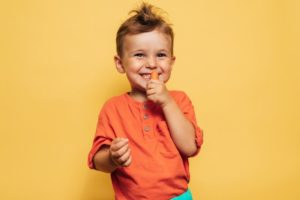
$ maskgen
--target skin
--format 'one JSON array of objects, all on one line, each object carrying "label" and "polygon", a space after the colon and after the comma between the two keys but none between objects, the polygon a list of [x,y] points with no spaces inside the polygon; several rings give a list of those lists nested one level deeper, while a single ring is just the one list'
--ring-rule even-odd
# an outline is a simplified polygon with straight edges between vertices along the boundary
[{"label": "skin", "polygon": [[[164,113],[170,132],[172,138],[176,146],[182,155],[188,157],[194,154],[197,150],[195,139],[195,130],[192,124],[186,118],[170,95],[165,83],[169,80],[175,59],[171,52],[171,38],[158,30],[154,30],[149,32],[132,35],[126,35],[124,39],[123,50],[123,56],[119,57],[118,55],[114,57],[115,64],[118,72],[126,74],[131,86],[130,96],[137,101],[143,102],[150,100],[160,105]],[[126,167],[130,165],[132,160],[128,138],[115,138],[110,146],[103,146],[96,154],[94,158],[94,162],[96,169],[106,172],[112,172],[119,167]],[[158,80],[151,80],[151,73],[154,69],[158,74]]]}]

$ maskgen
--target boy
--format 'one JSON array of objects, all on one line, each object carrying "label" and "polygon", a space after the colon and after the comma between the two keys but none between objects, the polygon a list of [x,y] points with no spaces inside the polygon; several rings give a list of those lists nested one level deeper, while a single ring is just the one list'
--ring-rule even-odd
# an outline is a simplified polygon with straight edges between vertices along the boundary
[{"label": "boy", "polygon": [[138,11],[122,24],[117,33],[117,54],[114,59],[118,72],[125,73],[131,86],[131,92],[109,99],[102,108],[100,113],[93,145],[88,158],[89,167],[101,171],[110,173],[115,193],[116,200],[142,200],[192,199],[188,186],[190,177],[189,170],[188,157],[196,155],[199,151],[202,144],[202,130],[197,126],[193,107],[190,100],[182,91],[168,91],[165,85],[169,78],[175,59],[173,52],[173,30],[160,15],[156,14],[154,7],[144,2]]}]

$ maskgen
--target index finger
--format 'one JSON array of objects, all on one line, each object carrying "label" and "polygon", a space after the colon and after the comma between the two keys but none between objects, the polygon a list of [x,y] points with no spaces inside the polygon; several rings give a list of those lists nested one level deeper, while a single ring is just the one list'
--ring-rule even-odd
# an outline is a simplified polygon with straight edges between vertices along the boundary
[{"label": "index finger", "polygon": [[128,139],[126,138],[122,138],[118,137],[118,138],[113,139],[112,143],[116,144],[117,143],[121,142],[122,141],[128,141]]},{"label": "index finger", "polygon": [[116,151],[123,147],[123,146],[128,145],[128,139],[121,138],[121,139],[114,140],[112,144],[111,145],[111,150]]}]

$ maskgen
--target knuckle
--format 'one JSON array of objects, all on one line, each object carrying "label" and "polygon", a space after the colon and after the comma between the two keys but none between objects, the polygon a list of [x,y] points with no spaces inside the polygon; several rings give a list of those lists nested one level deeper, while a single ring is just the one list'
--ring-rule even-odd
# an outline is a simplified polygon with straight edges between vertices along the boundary
[{"label": "knuckle", "polygon": [[126,161],[124,157],[123,159],[122,157],[118,159],[120,163],[124,163]]},{"label": "knuckle", "polygon": [[112,144],[110,149],[113,151],[116,151],[118,148],[117,144]]}]

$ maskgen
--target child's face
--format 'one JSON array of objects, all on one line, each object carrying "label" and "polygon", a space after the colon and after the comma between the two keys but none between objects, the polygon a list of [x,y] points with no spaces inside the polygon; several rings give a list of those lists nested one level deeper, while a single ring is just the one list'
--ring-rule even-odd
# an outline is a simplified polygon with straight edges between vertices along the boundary
[{"label": "child's face", "polygon": [[130,83],[133,90],[138,90],[145,91],[147,82],[151,79],[151,72],[154,70],[158,71],[159,79],[164,82],[167,82],[170,77],[172,68],[175,58],[171,53],[171,38],[165,34],[155,30],[154,31],[148,32],[132,35],[126,35],[124,39],[123,48],[123,57],[115,56],[115,61],[117,69],[120,73],[126,73],[128,79]]}]

